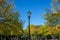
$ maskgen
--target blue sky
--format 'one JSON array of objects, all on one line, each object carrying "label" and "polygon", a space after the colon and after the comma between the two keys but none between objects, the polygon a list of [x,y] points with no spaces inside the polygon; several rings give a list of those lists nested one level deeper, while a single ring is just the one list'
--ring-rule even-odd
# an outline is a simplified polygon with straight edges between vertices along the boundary
[{"label": "blue sky", "polygon": [[43,15],[46,13],[45,9],[50,7],[51,0],[14,0],[14,5],[15,3],[16,9],[18,9],[20,11],[21,19],[24,20],[25,20],[24,27],[25,29],[28,24],[27,12],[30,10],[32,14],[31,15],[31,24],[37,25],[41,25],[44,24],[45,20],[40,16]]}]

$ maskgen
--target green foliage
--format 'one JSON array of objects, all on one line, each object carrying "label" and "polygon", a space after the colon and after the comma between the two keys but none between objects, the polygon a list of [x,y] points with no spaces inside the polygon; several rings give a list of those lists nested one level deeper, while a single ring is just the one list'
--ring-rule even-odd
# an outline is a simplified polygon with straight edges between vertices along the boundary
[{"label": "green foliage", "polygon": [[22,23],[23,22],[19,21],[19,12],[14,10],[13,6],[14,7],[15,6],[11,4],[11,0],[10,1],[6,0],[0,0],[0,35],[6,35],[4,36],[9,35],[22,35],[23,34]]},{"label": "green foliage", "polygon": [[[37,31],[36,27],[34,25],[30,25],[30,34],[32,35],[36,35]],[[25,30],[25,31],[28,35],[29,31],[29,25]]]},{"label": "green foliage", "polygon": [[[58,37],[60,33],[60,25],[57,25],[53,27],[49,27],[51,26],[47,27],[42,25],[37,27],[33,25],[31,25],[30,28],[30,34],[32,38],[33,40],[33,38],[38,36],[43,37],[48,37],[46,36],[53,37],[51,36],[55,37]],[[28,26],[24,31],[26,32],[23,34],[27,34],[24,36],[29,36]]]},{"label": "green foliage", "polygon": [[[59,3],[55,1],[57,0],[53,0],[52,7],[51,9],[53,10],[48,9],[50,10],[47,10],[47,12],[44,16],[44,18],[46,21],[45,25],[46,23],[47,25],[48,26],[57,26],[55,25],[60,24],[60,9],[58,8],[60,5],[57,4]],[[59,6],[56,6],[57,5]]]},{"label": "green foliage", "polygon": [[59,2],[60,2],[60,0],[56,0]]}]

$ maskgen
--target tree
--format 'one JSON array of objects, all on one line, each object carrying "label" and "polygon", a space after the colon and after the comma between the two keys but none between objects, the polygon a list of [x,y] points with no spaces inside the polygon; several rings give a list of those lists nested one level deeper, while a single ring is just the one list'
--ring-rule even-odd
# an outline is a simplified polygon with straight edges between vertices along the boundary
[{"label": "tree", "polygon": [[44,18],[46,21],[47,26],[55,26],[59,24],[60,24],[60,11],[59,7],[60,5],[58,5],[59,3],[55,0],[53,0],[52,3],[51,7],[52,6],[51,10],[49,9],[47,9],[47,12],[44,16]]},{"label": "tree", "polygon": [[9,35],[18,35],[16,36],[23,34],[22,23],[23,22],[19,21],[19,12],[14,10],[14,5],[12,4],[12,0],[0,0],[0,33],[1,31],[0,35],[6,35],[4,36]]},{"label": "tree", "polygon": [[49,38],[58,38],[60,33],[59,31],[60,29],[60,25],[58,25],[53,27],[48,26],[50,27],[42,26],[38,27],[37,30],[37,34],[38,36],[46,38],[46,37]]},{"label": "tree", "polygon": [[[37,33],[37,31],[36,27],[32,24],[30,26],[30,34],[33,35],[37,35],[34,33]],[[25,29],[26,33],[29,33],[29,27],[28,27]]]},{"label": "tree", "polygon": [[[32,23],[30,26],[30,32],[31,40],[33,40],[37,38],[36,35],[37,37],[37,30],[36,25],[35,27]],[[29,25],[25,30],[25,34],[29,36]]]},{"label": "tree", "polygon": [[46,35],[46,34],[48,31],[48,27],[44,26],[41,26],[37,28],[37,32],[38,30],[37,35],[38,35],[42,37],[47,36],[49,34]]},{"label": "tree", "polygon": [[60,0],[56,0],[59,2],[60,2]]}]

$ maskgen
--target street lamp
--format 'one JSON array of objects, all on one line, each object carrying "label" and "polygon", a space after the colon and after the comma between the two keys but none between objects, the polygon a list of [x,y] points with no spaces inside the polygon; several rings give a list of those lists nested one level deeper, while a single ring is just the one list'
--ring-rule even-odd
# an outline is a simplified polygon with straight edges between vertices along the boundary
[{"label": "street lamp", "polygon": [[27,14],[28,16],[28,21],[29,33],[29,40],[31,40],[30,33],[30,22],[31,12],[29,10]]}]

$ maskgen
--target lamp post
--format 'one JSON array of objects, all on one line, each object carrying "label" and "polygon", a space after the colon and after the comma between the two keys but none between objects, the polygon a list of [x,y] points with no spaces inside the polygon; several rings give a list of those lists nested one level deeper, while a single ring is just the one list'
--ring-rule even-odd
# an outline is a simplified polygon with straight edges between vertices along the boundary
[{"label": "lamp post", "polygon": [[28,25],[29,31],[28,29],[29,33],[29,40],[31,40],[30,33],[30,22],[31,12],[29,10],[27,14],[28,16]]}]

